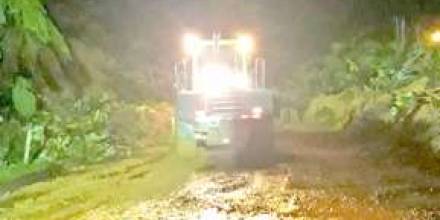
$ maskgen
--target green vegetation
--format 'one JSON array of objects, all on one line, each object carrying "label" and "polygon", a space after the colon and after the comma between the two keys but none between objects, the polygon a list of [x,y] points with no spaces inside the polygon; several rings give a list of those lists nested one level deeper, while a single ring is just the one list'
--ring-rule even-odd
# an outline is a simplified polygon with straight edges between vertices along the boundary
[{"label": "green vegetation", "polygon": [[[54,24],[49,18],[41,2],[36,0],[29,1],[25,0],[2,0],[0,4],[0,49],[1,55],[0,70],[0,162],[2,167],[24,164],[31,164],[44,157],[49,157],[49,147],[52,137],[46,135],[46,125],[44,121],[48,121],[56,116],[48,112],[44,91],[60,88],[55,76],[62,70],[62,66],[68,65],[71,61],[71,54],[66,42]],[[2,175],[6,177],[11,175]]]},{"label": "green vegetation", "polygon": [[[154,94],[136,96],[138,87],[148,91],[148,84],[137,85],[141,80],[108,74],[110,70],[121,69],[114,57],[105,55],[98,48],[89,46],[86,40],[64,37],[54,20],[50,17],[45,6],[46,2],[38,0],[0,0],[0,184],[37,172],[47,172],[51,175],[66,171],[78,166],[137,156],[141,157],[152,154],[158,154],[171,149],[172,144],[163,144],[170,141],[170,131],[171,109],[169,105],[154,100]],[[121,89],[113,90],[113,86],[116,82],[124,88],[130,88],[131,95]],[[164,146],[159,150],[155,150],[157,145]]]},{"label": "green vegetation", "polygon": [[421,33],[409,32],[404,39],[397,38],[389,32],[381,30],[368,33],[340,43],[333,44],[329,53],[322,58],[304,67],[300,73],[292,76],[284,86],[284,94],[300,94],[304,99],[289,101],[302,112],[301,123],[333,131],[350,130],[356,130],[364,137],[370,137],[380,134],[387,138],[391,138],[397,150],[409,153],[405,159],[418,158],[422,156],[432,163],[437,163],[440,158],[439,131],[439,97],[440,52],[437,47],[426,44],[414,37]]},{"label": "green vegetation", "polygon": [[[105,208],[110,207],[116,211],[146,199],[157,198],[166,195],[180,186],[190,175],[194,170],[202,168],[204,164],[203,156],[198,152],[188,152],[182,157],[180,153],[173,148],[174,140],[171,135],[171,124],[169,120],[171,115],[171,108],[166,103],[134,104],[116,102],[110,105],[108,99],[89,99],[85,98],[71,104],[71,110],[63,113],[63,120],[53,120],[48,128],[52,130],[49,138],[53,143],[44,148],[52,149],[44,156],[62,167],[62,175],[48,182],[42,182],[21,188],[5,195],[0,201],[0,219],[74,219],[96,208]],[[35,171],[33,164],[25,167],[21,166],[12,166],[2,172],[6,178],[18,177],[16,171],[27,173]],[[70,104],[64,103],[59,107],[63,109]],[[100,164],[90,164],[102,160]],[[45,115],[54,115],[50,113]]]},{"label": "green vegetation", "polygon": [[[129,205],[142,200],[162,196],[177,188],[195,169],[199,169],[203,164],[203,158],[197,152],[186,152],[184,158],[175,150],[171,130],[172,109],[169,104],[158,102],[153,94],[146,96],[144,90],[139,97],[136,89],[141,88],[148,91],[148,85],[138,85],[141,80],[108,74],[109,70],[113,71],[120,68],[114,57],[106,55],[96,47],[89,47],[86,40],[64,38],[55,24],[39,0],[0,0],[0,49],[1,53],[0,66],[0,219],[65,219],[77,217],[94,208],[110,206],[111,207]],[[115,82],[123,89],[112,89]],[[48,178],[54,178],[49,182],[39,182]],[[89,77],[87,73],[93,73],[93,77]]]}]

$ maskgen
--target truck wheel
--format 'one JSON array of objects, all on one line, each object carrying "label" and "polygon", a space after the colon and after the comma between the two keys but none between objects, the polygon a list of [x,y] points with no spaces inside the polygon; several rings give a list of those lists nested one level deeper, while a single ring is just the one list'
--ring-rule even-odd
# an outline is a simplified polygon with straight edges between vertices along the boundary
[{"label": "truck wheel", "polygon": [[237,129],[247,130],[249,135],[242,136],[240,142],[236,148],[236,158],[238,166],[253,167],[259,167],[266,166],[270,164],[272,158],[274,139],[273,126],[271,118],[264,118],[264,119],[252,121],[248,122],[244,128],[239,128]]},{"label": "truck wheel", "polygon": [[272,121],[269,117],[259,121],[256,121],[253,127],[251,136],[250,137],[249,150],[251,150],[258,153],[258,152],[262,152],[264,156],[265,151],[266,152],[271,152],[273,148],[274,140],[274,134]]}]

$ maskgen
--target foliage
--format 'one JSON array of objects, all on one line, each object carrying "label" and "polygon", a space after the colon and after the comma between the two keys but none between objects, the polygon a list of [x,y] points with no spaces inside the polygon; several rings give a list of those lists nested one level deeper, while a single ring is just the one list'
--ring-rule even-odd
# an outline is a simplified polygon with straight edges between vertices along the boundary
[{"label": "foliage", "polygon": [[425,151],[432,153],[435,157],[440,158],[440,127],[439,129],[440,121],[440,90],[437,88],[429,88],[425,89],[419,89],[395,94],[392,104],[391,112],[395,118],[399,133],[412,138],[406,139],[406,143],[400,140],[400,144],[406,145],[409,143],[420,147],[419,150],[424,152]]},{"label": "foliage", "polygon": [[366,100],[359,96],[359,91],[355,90],[347,90],[342,93],[334,95],[323,96],[319,96],[312,100],[309,106],[304,113],[304,121],[308,123],[312,123],[317,126],[326,128],[332,130],[340,130],[346,127],[350,123],[357,113],[361,106]]},{"label": "foliage", "polygon": [[[343,43],[334,43],[329,54],[325,55],[322,59],[312,63],[303,68],[301,76],[291,76],[283,94],[296,93],[305,94],[299,106],[306,104],[303,113],[303,122],[317,122],[321,127],[326,126],[334,130],[341,130],[352,127],[351,123],[357,123],[367,115],[371,120],[362,122],[361,126],[375,126],[370,122],[378,121],[390,128],[391,136],[395,138],[395,145],[401,147],[407,147],[419,153],[424,152],[440,159],[440,130],[438,126],[440,119],[440,93],[438,87],[440,83],[439,79],[440,67],[440,51],[435,48],[430,48],[413,39],[409,39],[404,42],[390,38],[382,32],[381,34],[374,33],[366,34]],[[307,85],[301,92],[302,85]],[[299,92],[294,91],[298,87]]]},{"label": "foliage", "polygon": [[12,120],[0,123],[0,147],[1,153],[0,151],[1,163],[3,165],[7,165],[20,162],[23,154],[25,135],[24,126],[17,120],[14,119]]},{"label": "foliage", "polygon": [[108,129],[108,125],[110,110],[110,103],[108,98],[99,96],[97,97],[86,97],[77,101],[67,100],[61,104],[58,108],[51,111],[42,112],[34,119],[34,129],[35,135],[34,141],[37,149],[41,149],[40,159],[46,160],[52,162],[70,160],[84,162],[86,163],[100,161],[114,153],[110,143],[110,139]]},{"label": "foliage", "polygon": [[2,0],[0,4],[0,50],[1,58],[0,65],[2,68],[0,79],[5,80],[14,80],[18,73],[23,73],[31,77],[39,85],[54,85],[55,79],[59,78],[60,72],[67,63],[71,61],[70,49],[58,29],[48,15],[40,0]]},{"label": "foliage", "polygon": [[[68,160],[87,162],[99,161],[113,154],[110,144],[109,134],[107,129],[109,118],[110,104],[107,98],[88,97],[77,101],[66,100],[59,109],[40,111],[32,118],[32,146],[31,157],[32,161],[52,162],[56,162]],[[1,147],[2,153],[0,158],[4,164],[10,164],[19,163],[23,158],[27,127],[27,123],[18,121],[15,119],[11,119],[0,124]],[[65,109],[69,109],[67,113]]]},{"label": "foliage", "polygon": [[[21,188],[7,195],[0,203],[3,208],[0,212],[0,218],[23,219],[68,219],[81,212],[86,212],[99,206],[125,205],[132,202],[161,197],[174,190],[197,169],[201,169],[205,164],[204,158],[197,153],[184,158],[172,148],[171,123],[170,125],[171,106],[165,103],[145,102],[133,104],[110,100],[104,96],[95,97],[91,96],[75,102],[66,99],[60,106],[51,106],[51,110],[35,116],[34,125],[38,125],[44,129],[36,129],[35,136],[42,130],[44,137],[34,142],[35,147],[43,139],[46,144],[42,152],[31,167],[39,162],[49,161],[66,163],[76,159],[82,164],[102,159],[106,156],[120,156],[124,157],[89,166],[79,166],[67,167],[69,171],[81,171],[45,182]],[[27,173],[27,169],[23,170],[20,165],[14,165],[0,173],[0,184],[3,178],[17,177],[10,174],[10,169]],[[87,139],[92,132],[105,136],[105,140]],[[94,152],[103,148],[111,155],[99,153],[95,158]],[[82,144],[74,143],[73,139],[83,139]],[[84,199],[88,200],[84,205],[78,206]]]},{"label": "foliage", "polygon": [[429,70],[438,69],[432,61],[431,63],[432,55],[430,51],[426,51],[418,45],[412,45],[402,48],[395,41],[387,41],[383,42],[372,39],[368,36],[363,38],[353,40],[347,44],[336,43],[333,46],[330,54],[317,63],[313,63],[306,69],[310,77],[305,79],[309,89],[317,94],[321,93],[330,94],[338,93],[344,90],[354,87],[376,91],[389,92],[407,85],[419,76],[427,74]]},{"label": "foliage", "polygon": [[110,130],[113,142],[123,155],[128,156],[139,152],[146,148],[151,148],[169,141],[170,135],[172,133],[171,128],[172,107],[168,104],[164,103],[144,102],[138,104],[119,102],[113,105],[110,121]]},{"label": "foliage", "polygon": [[[64,89],[69,87],[66,83],[74,84],[76,79],[69,76],[70,67],[71,63],[80,62],[74,58],[69,46],[53,21],[47,13],[42,1],[36,0],[0,0],[0,7],[0,112],[0,160],[2,165],[9,166],[23,163],[23,159],[26,154],[26,139],[31,138],[29,157],[31,165],[37,163],[86,163],[97,162],[121,154],[125,155],[134,146],[145,147],[147,137],[157,141],[155,135],[143,135],[157,130],[153,125],[161,124],[153,117],[147,115],[153,109],[152,105],[129,104],[125,103],[116,104],[105,96],[90,96],[80,97],[69,94],[49,94],[47,89]],[[126,130],[119,129],[113,124],[122,108],[125,112],[120,118],[120,124],[126,127],[127,119],[134,118],[128,126],[135,124],[140,126],[131,126],[131,133]],[[98,88],[92,93],[103,93]],[[98,67],[108,68],[100,63],[99,62]],[[109,70],[99,70],[100,74]],[[106,56],[101,60],[107,60]],[[167,120],[167,116],[162,119]]]},{"label": "foliage", "polygon": [[17,78],[16,82],[12,90],[12,98],[14,105],[15,109],[19,115],[26,118],[30,118],[36,111],[36,98],[32,91],[32,84],[27,80],[21,77]]},{"label": "foliage", "polygon": [[429,97],[424,97],[424,95],[428,95],[430,93],[426,93],[429,79],[427,77],[423,77],[418,80],[416,80],[409,85],[396,91],[393,95],[393,99],[391,102],[391,106],[390,113],[396,120],[400,119],[407,120],[413,120],[411,119],[407,119],[411,112],[417,111],[422,105],[427,103],[422,100],[428,101]]},{"label": "foliage", "polygon": [[107,124],[109,116],[109,104],[96,98],[86,97],[79,99],[71,94],[69,100],[64,99],[56,103],[48,94],[48,90],[69,88],[66,82],[74,84],[74,78],[69,78],[68,74],[72,72],[75,63],[68,44],[47,12],[43,1],[37,0],[0,0],[0,7],[0,150],[0,160],[2,166],[10,166],[23,163],[30,159],[31,164],[37,161],[50,162],[57,162],[67,160],[90,162],[99,161],[112,154],[107,129]]}]

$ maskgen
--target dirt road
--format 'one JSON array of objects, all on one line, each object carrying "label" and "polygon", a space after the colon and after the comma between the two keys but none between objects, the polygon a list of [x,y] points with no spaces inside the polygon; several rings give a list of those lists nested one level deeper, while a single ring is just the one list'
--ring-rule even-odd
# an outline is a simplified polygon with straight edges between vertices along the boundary
[{"label": "dirt road", "polygon": [[330,219],[440,219],[440,179],[426,174],[412,167],[402,165],[381,155],[385,152],[378,146],[384,143],[359,143],[345,138],[322,134],[285,134],[278,137],[277,150],[279,154],[270,166],[257,169],[229,169],[225,155],[218,152],[211,155],[213,162],[222,164],[214,169],[196,174],[189,183],[165,200],[146,201],[125,210],[119,215],[110,214],[107,208],[91,211],[80,219],[106,219],[111,216],[115,219]]}]

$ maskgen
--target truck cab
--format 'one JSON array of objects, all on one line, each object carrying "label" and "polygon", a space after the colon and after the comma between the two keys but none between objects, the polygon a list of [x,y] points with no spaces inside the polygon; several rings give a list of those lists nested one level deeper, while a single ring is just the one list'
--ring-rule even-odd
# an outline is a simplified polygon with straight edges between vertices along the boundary
[{"label": "truck cab", "polygon": [[254,130],[258,129],[264,132],[272,132],[273,95],[271,91],[266,88],[266,64],[265,60],[256,56],[254,40],[248,35],[239,35],[235,38],[223,39],[220,34],[214,34],[211,39],[203,39],[193,34],[186,34],[183,41],[183,48],[186,56],[175,65],[174,76],[175,82],[176,106],[175,123],[177,139],[191,141],[197,146],[209,147],[224,146],[242,147],[249,144],[253,136]]}]

